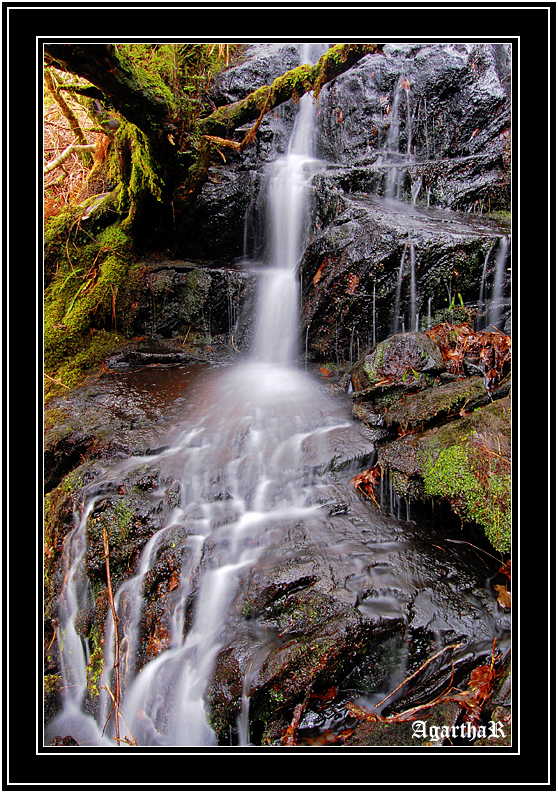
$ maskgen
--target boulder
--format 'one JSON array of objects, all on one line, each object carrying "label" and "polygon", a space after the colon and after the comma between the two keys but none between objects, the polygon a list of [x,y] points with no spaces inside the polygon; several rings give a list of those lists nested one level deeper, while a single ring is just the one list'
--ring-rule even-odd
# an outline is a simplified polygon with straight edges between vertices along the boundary
[{"label": "boulder", "polygon": [[387,382],[391,385],[405,384],[408,378],[412,381],[417,379],[421,373],[434,376],[444,370],[445,366],[440,348],[428,335],[419,333],[407,333],[394,335],[376,345],[373,350],[365,355],[351,372],[353,386],[357,391],[376,385],[382,381]]},{"label": "boulder", "polygon": [[[410,205],[369,194],[349,193],[342,188],[334,169],[316,177],[316,229],[301,260],[303,304],[301,321],[309,354],[322,361],[357,361],[360,350],[372,348],[376,340],[383,340],[397,330],[426,330],[442,318],[450,322],[467,321],[475,325],[478,308],[479,287],[483,272],[491,283],[494,278],[499,240],[510,232],[507,222],[443,210]],[[509,316],[509,271],[504,274],[502,308],[504,319]],[[412,304],[416,311],[411,315]]]}]

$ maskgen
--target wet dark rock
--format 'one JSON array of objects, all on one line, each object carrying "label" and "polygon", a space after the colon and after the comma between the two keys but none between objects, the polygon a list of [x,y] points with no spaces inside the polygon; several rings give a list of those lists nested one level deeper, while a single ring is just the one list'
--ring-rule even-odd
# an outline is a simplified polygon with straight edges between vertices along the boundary
[{"label": "wet dark rock", "polygon": [[106,532],[110,549],[110,562],[113,587],[117,588],[127,576],[128,571],[136,569],[141,551],[146,542],[161,526],[161,514],[154,503],[138,492],[129,492],[125,494],[111,495],[99,500],[89,516],[87,528],[87,560],[86,567],[87,575],[94,587],[106,585],[106,575],[103,545],[103,528]]},{"label": "wet dark rock", "polygon": [[[509,56],[509,49],[503,50],[500,45],[436,44],[387,44],[382,55],[369,55],[323,90],[320,99],[324,132],[319,153],[325,160],[349,166],[361,165],[368,171],[354,188],[383,193],[389,164],[408,163],[401,170],[400,189],[410,203],[412,184],[419,185],[418,199],[449,208],[471,211],[480,197],[487,211],[489,196],[494,207],[509,195],[509,73],[502,64]],[[377,153],[387,151],[383,159]]]},{"label": "wet dark rock", "polygon": [[[358,358],[358,349],[370,349],[375,339],[384,339],[393,332],[394,308],[399,303],[398,327],[413,328],[409,314],[412,294],[411,254],[415,261],[415,303],[419,318],[419,329],[428,327],[428,321],[460,295],[473,321],[476,314],[480,279],[488,255],[487,271],[493,279],[496,254],[495,242],[510,231],[508,225],[487,219],[433,208],[425,208],[367,195],[349,195],[337,187],[334,175],[327,173],[316,177],[318,228],[306,249],[301,263],[303,296],[302,324],[308,351],[322,361],[353,361]],[[509,295],[509,273],[505,274],[504,294]],[[402,259],[404,264],[401,282],[399,277]],[[334,210],[330,197],[334,195]]]},{"label": "wet dark rock", "polygon": [[44,492],[48,493],[61,481],[64,476],[80,464],[82,460],[89,452],[94,443],[94,436],[76,428],[69,428],[64,432],[59,424],[56,429],[47,430],[45,438],[44,459]]},{"label": "wet dark rock", "polygon": [[[383,55],[368,55],[321,91],[317,153],[324,165],[313,178],[316,219],[302,263],[303,311],[302,326],[309,353],[320,361],[356,360],[358,347],[372,347],[373,338],[385,338],[391,330],[399,267],[404,248],[412,238],[416,255],[417,310],[422,323],[429,313],[443,310],[457,294],[475,311],[485,258],[496,238],[509,233],[509,222],[490,219],[488,211],[509,210],[510,104],[509,91],[509,47],[497,44],[458,44],[394,45],[385,45]],[[265,258],[263,223],[267,185],[266,164],[285,148],[295,115],[295,106],[287,103],[263,119],[254,143],[240,154],[228,152],[227,163],[214,163],[210,178],[177,232],[173,256],[226,268],[245,258],[257,263]],[[213,91],[216,105],[246,96],[256,83],[265,85],[297,64],[298,54],[292,44],[264,45],[247,46],[241,62],[222,73]],[[410,279],[406,270],[401,294],[402,320],[410,328],[407,309]],[[395,202],[386,192],[389,173],[398,173]],[[486,278],[493,278],[494,255],[487,264]],[[510,296],[506,272],[505,295]]]},{"label": "wet dark rock", "polygon": [[[354,421],[302,440],[303,472],[314,510],[305,519],[270,519],[258,564],[244,571],[226,623],[222,646],[206,692],[211,721],[221,743],[235,742],[245,696],[250,696],[249,727],[253,743],[280,743],[298,705],[305,705],[300,735],[308,740],[331,729],[353,729],[348,745],[410,745],[407,725],[356,724],[346,704],[388,694],[442,646],[458,645],[385,704],[382,713],[427,702],[453,683],[462,684],[473,667],[490,656],[495,636],[504,645],[511,623],[489,583],[494,570],[445,520],[442,531],[393,516],[355,489],[352,476],[378,462],[385,480],[407,504],[428,498],[448,503],[459,517],[484,527],[495,548],[510,548],[504,522],[509,511],[510,409],[505,379],[489,393],[479,361],[469,355],[452,383],[436,381],[448,376],[435,341],[421,333],[398,335],[372,351],[375,341],[410,323],[411,251],[415,258],[415,301],[420,323],[460,296],[474,315],[481,273],[494,277],[496,240],[509,233],[509,224],[485,217],[485,210],[508,208],[509,100],[508,51],[500,45],[388,45],[383,56],[369,56],[321,91],[318,153],[325,165],[313,180],[316,221],[301,263],[302,336],[314,361],[359,361],[352,374]],[[138,263],[125,332],[147,338],[108,357],[106,374],[48,405],[45,437],[46,543],[45,618],[52,637],[63,578],[62,548],[87,495],[97,497],[87,521],[87,569],[92,595],[74,621],[79,635],[89,640],[109,611],[102,529],[107,531],[114,588],[135,574],[141,551],[181,502],[181,470],[150,463],[148,453],[165,448],[165,431],[181,423],[192,399],[185,393],[202,361],[211,360],[218,334],[220,360],[228,360],[250,344],[250,323],[244,318],[256,288],[256,275],[238,266],[241,257],[264,258],[260,221],[266,185],[265,165],[285,146],[295,113],[289,103],[262,122],[254,145],[211,168],[210,178],[177,230],[171,258]],[[173,606],[182,608],[184,634],[191,627],[201,574],[215,561],[226,538],[218,530],[239,518],[238,508],[223,481],[219,465],[205,479],[200,495],[212,509],[212,529],[198,557],[185,548],[189,521],[204,517],[199,503],[183,513],[184,525],[168,527],[142,585],[139,666],[159,656],[171,643]],[[217,106],[238,98],[299,63],[294,45],[255,45],[246,49],[243,62],[224,72],[213,91]],[[61,665],[55,646],[45,654],[47,672],[55,677]],[[459,715],[453,707],[433,713],[444,723],[453,723]],[[390,174],[405,204],[385,197]],[[192,587],[184,604],[179,579],[185,569]],[[119,462],[136,454],[146,459],[129,471]],[[494,706],[507,708],[505,688]],[[397,295],[400,312],[392,316]],[[247,431],[234,442],[244,444]]]},{"label": "wet dark rock", "polygon": [[218,106],[237,101],[244,98],[258,86],[269,84],[278,76],[298,65],[300,58],[296,44],[252,44],[247,46],[243,52],[239,61],[219,75],[211,91],[212,100]]},{"label": "wet dark rock", "polygon": [[[315,520],[297,524],[277,536],[277,540],[243,582],[236,605],[237,624],[219,656],[208,694],[214,726],[224,737],[239,714],[241,683],[244,673],[248,673],[252,737],[257,741],[278,741],[289,722],[296,704],[333,686],[361,693],[367,690],[369,670],[375,668],[374,655],[394,636],[397,657],[406,656],[406,645],[396,637],[412,637],[417,650],[412,662],[418,666],[439,640],[442,644],[463,643],[468,648],[463,657],[461,672],[464,676],[476,659],[491,649],[491,635],[505,624],[492,595],[484,587],[486,569],[464,566],[455,547],[440,538],[438,551],[430,542],[422,542],[410,525],[408,530],[359,499],[355,489],[339,482],[321,494],[325,504],[336,505],[327,518],[318,513]],[[452,671],[449,661],[444,665],[443,682]],[[418,702],[427,680],[412,696]]]},{"label": "wet dark rock", "polygon": [[374,458],[376,453],[375,438],[368,430],[357,422],[347,427],[334,428],[320,435],[313,434],[301,444],[303,463],[317,473],[322,474],[326,472],[364,466]]},{"label": "wet dark rock", "polygon": [[422,432],[408,434],[381,447],[378,452],[378,465],[388,473],[394,488],[400,496],[419,500],[429,496],[448,500],[455,512],[465,520],[476,522],[483,527],[489,540],[496,549],[506,552],[510,550],[511,507],[511,400],[504,398],[489,403],[460,418]]},{"label": "wet dark rock", "polygon": [[50,745],[55,746],[79,746],[78,742],[70,735],[63,737],[59,736],[55,736]]},{"label": "wet dark rock", "polygon": [[[194,260],[170,259],[137,262],[134,281],[130,291],[130,309],[126,318],[126,332],[129,337],[144,335],[149,338],[158,337],[165,339],[193,340],[203,337],[209,345],[212,336],[234,333],[235,325],[242,311],[245,300],[254,290],[254,275],[230,266],[234,257],[225,257],[227,266],[217,268],[214,263],[221,258],[215,254],[209,257],[206,250],[201,262],[195,260],[196,252],[191,250],[188,254]],[[213,230],[207,232],[211,240],[221,240],[223,235]],[[199,239],[199,228],[191,236],[193,240]],[[224,239],[223,244],[230,249],[230,245]]]},{"label": "wet dark rock", "polygon": [[[268,546],[255,566],[244,574],[228,621],[228,633],[206,693],[213,724],[222,742],[234,737],[244,694],[250,695],[250,731],[254,742],[279,742],[297,704],[307,701],[306,730],[324,730],[330,723],[342,730],[352,725],[345,703],[389,683],[389,677],[371,676],[371,670],[384,668],[385,647],[391,647],[392,658],[416,668],[441,644],[464,643],[466,654],[456,667],[462,675],[483,657],[495,634],[507,631],[505,615],[500,614],[494,595],[485,588],[487,569],[473,556],[463,559],[460,547],[439,539],[421,539],[413,525],[400,523],[360,497],[349,477],[374,461],[374,446],[365,430],[357,424],[323,433],[323,442],[304,448],[309,476],[329,474],[329,479],[314,494],[316,510],[313,517],[268,526]],[[141,551],[157,529],[166,522],[179,494],[179,483],[165,466],[146,461],[142,465],[115,473],[95,487],[93,478],[103,461],[93,460],[80,466],[49,495],[52,505],[51,525],[72,527],[72,506],[80,500],[83,487],[98,498],[88,518],[87,570],[93,594],[89,608],[79,614],[75,624],[85,637],[95,625],[98,630],[108,610],[102,528],[106,529],[111,550],[110,565],[114,588],[136,570]],[[191,563],[181,552],[188,526],[169,527],[158,550],[157,562],[143,581],[144,606],[140,629],[140,666],[169,647],[172,627],[165,615],[173,612],[167,607],[180,600],[179,577],[183,565]],[[209,537],[198,569],[192,571],[194,585],[188,602],[184,604],[184,631],[188,630],[195,603],[197,577],[218,551]],[[52,562],[47,604],[54,603],[61,583],[61,537],[51,545]],[[448,658],[438,680],[424,680],[410,698],[414,702],[438,685],[447,684],[452,665]],[[214,492],[213,507],[232,507],[216,473],[208,483],[208,498]],[[326,718],[315,703],[331,687],[339,689]],[[56,658],[48,668],[56,673]]]},{"label": "wet dark rock", "polygon": [[195,361],[191,354],[176,351],[172,352],[165,351],[133,350],[114,353],[105,359],[105,365],[108,369],[117,370],[125,369],[136,366],[137,367],[159,365],[177,365],[191,363]]},{"label": "wet dark rock", "polygon": [[107,372],[68,393],[50,400],[45,409],[44,458],[44,486],[45,494],[57,486],[64,477],[86,459],[108,460],[151,453],[159,449],[161,437],[168,426],[181,419],[186,408],[185,392],[196,373],[203,369],[203,359],[197,350],[186,353],[180,347],[163,343],[139,342],[107,358]]},{"label": "wet dark rock", "polygon": [[395,429],[401,432],[407,432],[413,429],[427,426],[435,421],[439,421],[457,417],[461,414],[468,413],[490,401],[490,396],[482,377],[470,377],[426,389],[414,395],[406,394],[393,401],[385,410],[383,416],[385,424],[388,428]]}]

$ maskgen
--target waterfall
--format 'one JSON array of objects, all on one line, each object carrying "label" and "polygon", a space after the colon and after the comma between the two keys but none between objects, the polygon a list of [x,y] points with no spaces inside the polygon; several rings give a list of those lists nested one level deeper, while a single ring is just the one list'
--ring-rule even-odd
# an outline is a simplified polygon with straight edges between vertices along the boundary
[{"label": "waterfall", "polygon": [[411,291],[410,298],[410,327],[412,331],[418,330],[417,324],[418,322],[418,318],[416,304],[416,264],[415,247],[411,238],[409,241],[411,250],[410,254],[411,264],[411,283],[410,287]]},{"label": "waterfall", "polygon": [[[298,266],[303,250],[304,237],[308,230],[309,214],[309,197],[312,176],[319,164],[314,156],[315,114],[315,103],[311,94],[305,94],[300,100],[299,109],[285,155],[272,163],[269,183],[268,216],[269,249],[267,267],[261,275],[255,327],[255,343],[253,355],[256,360],[284,364],[291,364],[295,358],[298,335]],[[308,52],[303,52],[302,63],[309,63]]]},{"label": "waterfall", "polygon": [[482,329],[486,312],[486,276],[489,259],[495,245],[491,245],[485,257],[483,267],[477,307],[477,316],[476,329],[477,331]]},{"label": "waterfall", "polygon": [[[390,124],[387,136],[385,151],[389,165],[386,177],[385,197],[389,199],[399,199],[403,180],[403,167],[411,162],[412,126],[410,103],[410,84],[406,74],[400,74],[395,87],[393,102],[390,114]],[[406,98],[406,124],[407,140],[405,154],[399,151],[399,139],[400,129],[399,110],[402,90]],[[417,189],[417,194],[420,187],[420,183]]]},{"label": "waterfall", "polygon": [[404,245],[399,267],[392,322],[392,333],[394,334],[399,332],[405,328],[405,324],[401,320],[402,287],[405,275],[405,267],[407,256],[407,251],[409,251],[410,283],[409,304],[409,327],[411,331],[418,330],[418,318],[416,302],[417,301],[416,288],[416,258],[414,242],[409,234],[408,238]]},{"label": "waterfall", "polygon": [[403,249],[398,275],[398,280],[396,290],[392,324],[392,333],[398,333],[400,326],[400,313],[401,293],[407,248],[407,243],[405,243]]},{"label": "waterfall", "polygon": [[508,258],[509,244],[509,238],[506,236],[502,236],[499,241],[495,265],[495,273],[490,302],[490,307],[488,319],[489,325],[497,327],[501,330],[503,293],[505,269]]},{"label": "waterfall", "polygon": [[[287,149],[267,170],[265,216],[267,248],[257,267],[258,287],[252,349],[241,362],[204,366],[177,424],[157,441],[155,451],[127,459],[97,460],[84,477],[55,582],[58,597],[57,634],[62,682],[61,708],[44,731],[46,744],[56,735],[71,735],[79,744],[114,748],[120,742],[149,747],[213,747],[219,742],[248,746],[260,716],[255,712],[267,690],[261,682],[274,642],[293,642],[311,635],[304,625],[260,622],[250,587],[276,587],[272,571],[302,559],[321,589],[322,547],[345,553],[344,529],[332,522],[353,511],[352,469],[371,446],[359,447],[347,432],[354,419],[343,401],[332,395],[331,381],[318,384],[297,364],[299,340],[307,355],[311,325],[300,331],[298,319],[301,290],[299,268],[310,226],[313,175],[321,165],[314,155],[315,113],[312,97],[302,97]],[[340,567],[326,596],[340,589],[344,607],[359,608],[370,592],[383,591],[421,591],[420,575],[413,581],[412,533],[400,533],[400,523],[411,520],[410,502],[399,495],[381,467],[381,503],[399,523],[370,520],[366,510],[353,512],[355,546],[350,567]],[[420,230],[411,223],[421,212],[415,208],[405,216],[411,220],[394,238],[405,244],[393,273],[374,269],[371,328],[373,345],[383,330],[387,286],[397,277],[392,330],[417,329],[425,287],[416,268],[427,269]],[[148,514],[129,551],[120,538],[112,538],[115,589],[112,610],[98,553],[99,525],[114,518],[114,504],[135,485],[125,477],[140,471],[146,487],[133,510],[136,526]],[[401,74],[396,87],[383,169],[388,168],[386,196],[396,195],[399,174],[412,157],[412,145],[420,146],[418,119],[413,142],[410,85]],[[360,358],[360,335],[368,329],[356,314],[336,315],[330,326],[331,350],[339,363],[344,335],[350,329],[350,361]],[[502,237],[494,264],[490,321],[500,321],[510,239]],[[331,450],[348,446],[357,457],[332,474],[323,450],[332,432]],[[406,96],[407,120],[406,152],[399,152],[399,111],[402,90]],[[260,230],[260,200],[253,200],[246,213]],[[415,204],[423,184],[420,177],[412,183],[411,200]],[[102,655],[102,671],[96,681],[100,695],[92,694],[90,675],[98,672]],[[236,319],[236,305],[229,291],[229,325]],[[429,296],[426,321],[431,326],[433,296]],[[424,103],[426,148],[429,152],[426,99]],[[368,662],[359,649],[358,664],[363,669]],[[248,225],[244,241],[245,261],[250,238]],[[437,613],[433,600],[424,617]],[[490,251],[485,260],[483,285],[488,271]],[[431,187],[425,180],[424,189],[429,204]],[[326,626],[337,643],[337,627]],[[230,682],[230,700],[221,695]],[[485,306],[487,286],[478,298]],[[283,695],[279,682],[271,694]],[[306,698],[313,690],[303,681]]]},{"label": "waterfall", "polygon": [[[494,326],[502,330],[502,311],[504,303],[504,284],[505,270],[508,258],[510,243],[508,236],[502,236],[497,243],[492,244],[485,256],[477,305],[477,314],[476,329],[481,330],[487,326]],[[488,294],[488,279],[487,275],[489,262],[495,249],[494,276],[490,298]]]},{"label": "waterfall", "polygon": [[[310,436],[349,425],[346,415],[320,393],[311,377],[294,367],[298,334],[298,266],[309,221],[310,178],[317,166],[313,153],[315,107],[311,96],[302,97],[287,151],[272,167],[269,185],[269,254],[266,268],[262,270],[255,326],[255,345],[248,359],[212,376],[196,395],[188,421],[157,454],[109,462],[100,477],[82,491],[85,504],[65,545],[65,583],[60,594],[59,633],[65,686],[63,707],[44,731],[46,740],[57,734],[71,734],[80,744],[113,745],[115,740],[148,746],[212,746],[217,742],[206,711],[207,690],[218,654],[228,637],[229,615],[242,573],[253,567],[281,524],[314,515],[319,507],[310,499],[307,475],[301,461],[301,445]],[[122,474],[141,465],[156,465],[180,474],[180,502],[144,547],[136,573],[121,584],[114,596],[115,621],[109,608],[105,626],[102,689],[96,721],[85,709],[88,650],[74,625],[77,613],[91,603],[85,568],[88,538],[98,504]],[[180,571],[160,617],[164,630],[164,646],[147,663],[141,654],[140,639],[145,580],[157,565],[159,550],[178,526],[184,535],[177,548],[181,559]],[[238,726],[238,742],[249,742],[249,683],[259,661],[252,657],[247,667]],[[115,667],[119,669],[120,691],[118,714],[114,706]]]},{"label": "waterfall", "polygon": [[[396,85],[390,116],[390,124],[387,137],[386,146],[386,150],[390,163],[392,160],[393,156],[399,156],[399,108],[401,92],[401,85],[399,79]],[[390,199],[398,198],[399,186],[399,170],[397,165],[391,165],[388,169],[386,180],[385,196]]]}]

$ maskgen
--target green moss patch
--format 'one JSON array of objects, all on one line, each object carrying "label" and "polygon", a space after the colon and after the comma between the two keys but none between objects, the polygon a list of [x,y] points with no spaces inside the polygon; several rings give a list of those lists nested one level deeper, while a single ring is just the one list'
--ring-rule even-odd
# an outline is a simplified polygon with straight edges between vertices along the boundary
[{"label": "green moss patch", "polygon": [[464,417],[418,433],[410,434],[384,446],[379,450],[378,463],[382,469],[387,471],[397,495],[415,500],[433,498],[447,501],[455,513],[463,520],[480,526],[495,549],[502,552],[511,551],[511,399],[507,397],[481,407]]},{"label": "green moss patch", "polygon": [[44,301],[44,365],[50,383],[57,381],[68,387],[76,385],[85,370],[98,364],[119,341],[117,329],[119,292],[125,292],[131,260],[131,242],[117,223],[100,232],[81,248],[78,257],[66,257],[59,260],[56,273],[46,290]]},{"label": "green moss patch", "polygon": [[422,473],[425,495],[449,500],[455,512],[465,520],[474,522],[483,527],[487,537],[495,549],[502,552],[509,552],[511,548],[511,513],[510,402],[508,398],[479,409],[469,417],[460,421],[458,427],[444,427],[429,440],[424,450],[422,464]]}]

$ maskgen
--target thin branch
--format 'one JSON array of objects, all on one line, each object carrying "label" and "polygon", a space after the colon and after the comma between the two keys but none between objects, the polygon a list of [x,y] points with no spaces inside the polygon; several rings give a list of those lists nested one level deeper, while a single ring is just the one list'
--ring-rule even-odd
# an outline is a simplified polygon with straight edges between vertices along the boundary
[{"label": "thin branch", "polygon": [[109,560],[109,547],[107,531],[105,526],[103,526],[103,544],[107,579],[108,595],[113,619],[114,633],[114,660],[115,688],[113,700],[113,709],[116,708],[115,725],[115,740],[120,744],[119,724],[120,688],[119,670],[120,662],[120,657],[118,635],[118,618],[115,607],[112,589]]},{"label": "thin branch", "polygon": [[408,677],[381,701],[374,706],[374,710],[382,705],[395,693],[408,683],[424,669],[429,664],[438,657],[450,649],[458,649],[464,645],[461,643],[457,643],[443,648],[429,658],[412,674]]},{"label": "thin branch", "polygon": [[44,372],[44,377],[45,377],[51,381],[69,390],[71,388],[70,387],[66,385],[59,380],[52,377],[45,373]]},{"label": "thin branch", "polygon": [[218,108],[208,116],[199,120],[196,125],[200,135],[210,135],[222,137],[231,136],[234,130],[258,118],[263,108],[266,113],[293,97],[298,98],[311,90],[317,97],[325,84],[346,71],[366,55],[381,52],[384,44],[338,44],[333,47],[314,65],[306,65],[295,68],[276,78],[270,86],[263,86],[252,92],[245,98]]},{"label": "thin branch", "polygon": [[73,153],[86,152],[93,152],[95,149],[95,144],[89,144],[83,145],[77,144],[70,144],[58,157],[45,166],[44,171],[44,176],[62,165]]},{"label": "thin branch", "polygon": [[255,139],[257,131],[265,114],[268,110],[270,105],[272,94],[272,87],[270,87],[268,93],[267,101],[264,105],[256,122],[246,134],[241,142],[234,141],[229,139],[224,139],[218,136],[206,135],[205,138],[218,146],[223,146],[234,149],[235,151],[242,152],[247,145]]},{"label": "thin branch", "polygon": [[[58,105],[62,114],[67,120],[71,130],[75,136],[79,144],[83,146],[88,144],[87,139],[81,127],[78,119],[66,101],[61,95],[53,77],[49,69],[45,69],[44,76],[45,83],[50,93]],[[92,166],[92,158],[85,154],[84,159],[84,164]],[[84,149],[83,152],[90,151]]]}]

